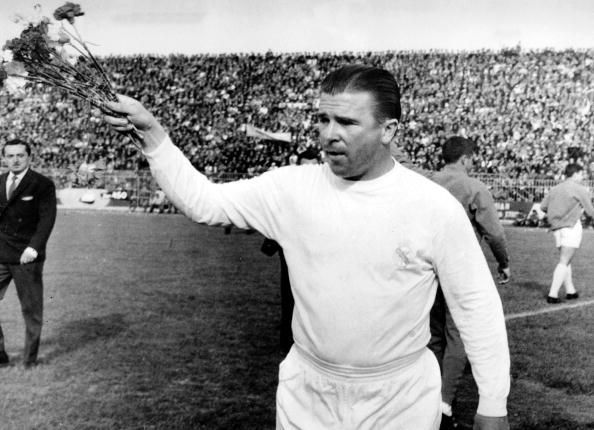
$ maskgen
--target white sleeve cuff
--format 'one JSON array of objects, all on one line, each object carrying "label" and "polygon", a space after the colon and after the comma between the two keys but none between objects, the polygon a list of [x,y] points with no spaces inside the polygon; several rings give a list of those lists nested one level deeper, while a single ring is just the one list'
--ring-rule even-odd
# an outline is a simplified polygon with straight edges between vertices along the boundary
[{"label": "white sleeve cuff", "polygon": [[153,150],[145,151],[143,149],[142,153],[149,159],[154,158],[159,156],[159,154],[163,152],[167,146],[173,146],[173,144],[169,136],[167,134],[165,137],[156,148],[152,149]]},{"label": "white sleeve cuff", "polygon": [[507,415],[507,410],[506,406],[507,402],[507,398],[488,398],[483,396],[479,396],[479,401],[477,410],[477,414],[489,417],[501,417]]}]

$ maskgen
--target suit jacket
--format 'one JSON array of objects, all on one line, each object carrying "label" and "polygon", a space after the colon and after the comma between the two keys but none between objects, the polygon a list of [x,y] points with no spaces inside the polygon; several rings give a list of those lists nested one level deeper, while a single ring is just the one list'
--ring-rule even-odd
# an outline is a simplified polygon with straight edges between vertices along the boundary
[{"label": "suit jacket", "polygon": [[34,171],[29,169],[8,201],[6,194],[6,184],[8,173],[0,174],[0,263],[9,264],[19,264],[20,257],[25,248],[32,247],[38,252],[37,263],[45,260],[46,245],[54,225],[57,211],[55,186],[52,180]]}]

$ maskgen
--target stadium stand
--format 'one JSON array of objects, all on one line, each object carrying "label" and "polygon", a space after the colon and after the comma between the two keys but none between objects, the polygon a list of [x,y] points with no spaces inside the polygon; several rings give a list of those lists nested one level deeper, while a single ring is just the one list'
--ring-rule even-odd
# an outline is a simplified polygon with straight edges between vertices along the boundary
[{"label": "stadium stand", "polygon": [[[474,157],[475,172],[490,185],[497,200],[538,201],[551,183],[558,181],[567,162],[580,162],[593,175],[594,161],[591,157],[594,134],[592,115],[594,50],[526,51],[518,48],[495,51],[465,52],[401,52],[258,54],[139,56],[110,56],[101,59],[119,92],[138,98],[156,114],[195,166],[216,180],[222,181],[255,175],[272,168],[294,162],[297,153],[316,144],[315,112],[320,78],[338,65],[349,62],[360,62],[384,67],[393,71],[401,85],[404,116],[400,134],[400,142],[414,163],[425,168],[436,169],[441,166],[438,149],[445,138],[453,134],[461,134],[479,141],[479,153]],[[31,89],[25,97],[16,97],[0,91],[0,132],[4,139],[16,135],[34,142],[36,166],[55,177],[58,187],[106,187],[113,191],[147,168],[136,149],[95,119],[84,102],[70,99],[57,91],[39,87]],[[248,131],[255,129],[285,138],[263,140]]]}]

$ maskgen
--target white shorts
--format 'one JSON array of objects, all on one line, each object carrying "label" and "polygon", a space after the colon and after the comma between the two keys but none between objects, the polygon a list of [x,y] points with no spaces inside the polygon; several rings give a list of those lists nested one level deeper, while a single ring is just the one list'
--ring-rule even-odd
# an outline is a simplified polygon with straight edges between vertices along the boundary
[{"label": "white shorts", "polygon": [[556,245],[557,248],[562,247],[579,248],[581,243],[582,237],[582,225],[579,219],[578,222],[572,227],[567,227],[558,229],[553,231],[554,236]]},{"label": "white shorts", "polygon": [[304,429],[311,430],[372,430],[379,429],[402,430],[438,430],[441,418],[441,380],[439,366],[433,353],[426,349],[404,360],[402,364],[385,371],[374,373],[340,374],[313,361],[294,345],[285,359],[280,365],[276,404],[276,430]]}]

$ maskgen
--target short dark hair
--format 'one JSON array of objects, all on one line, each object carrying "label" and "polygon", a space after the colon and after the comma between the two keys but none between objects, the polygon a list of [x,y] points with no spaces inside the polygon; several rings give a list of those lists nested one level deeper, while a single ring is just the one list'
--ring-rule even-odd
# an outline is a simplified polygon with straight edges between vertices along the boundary
[{"label": "short dark hair", "polygon": [[346,92],[368,92],[372,94],[376,103],[376,107],[374,117],[379,122],[389,119],[395,119],[400,120],[401,116],[400,91],[397,83],[394,77],[391,73],[384,69],[358,64],[344,66],[328,74],[321,84],[321,92],[327,94],[334,95]]},{"label": "short dark hair", "polygon": [[583,167],[580,165],[575,163],[571,163],[566,166],[565,170],[565,174],[566,178],[571,178],[574,174],[583,170]]},{"label": "short dark hair", "polygon": [[319,154],[317,150],[312,147],[308,147],[308,148],[301,152],[297,154],[297,164],[299,164],[304,160],[318,160],[319,158]]},{"label": "short dark hair", "polygon": [[7,141],[3,147],[2,150],[3,155],[5,153],[4,149],[6,146],[13,145],[24,145],[27,153],[30,157],[31,153],[31,147],[29,143],[23,140],[19,139],[12,139],[8,141]]},{"label": "short dark hair", "polygon": [[449,164],[457,162],[463,155],[472,155],[476,148],[476,144],[472,140],[465,138],[461,136],[453,136],[446,140],[442,147],[442,156],[445,163]]}]

